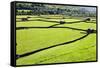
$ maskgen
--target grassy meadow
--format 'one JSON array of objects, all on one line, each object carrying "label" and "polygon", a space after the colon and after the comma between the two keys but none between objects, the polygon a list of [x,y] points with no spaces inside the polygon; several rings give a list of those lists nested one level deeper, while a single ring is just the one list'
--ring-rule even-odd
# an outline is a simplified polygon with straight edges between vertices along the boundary
[{"label": "grassy meadow", "polygon": [[[96,30],[96,21],[90,21],[88,22],[83,22],[63,24],[54,26],[55,27],[67,27],[65,28],[38,28],[20,29],[16,29],[16,44],[17,42],[16,49],[16,54],[19,55],[20,55],[34,51],[48,47],[58,44],[74,40],[79,38],[85,35],[86,35],[86,31],[83,30],[88,30],[86,29],[91,28],[95,30]],[[96,61],[96,33],[91,33],[93,34],[90,34],[84,38],[71,43],[58,46],[43,50],[40,51],[30,55],[20,58],[19,57],[16,61],[17,65],[25,65],[34,64],[32,65],[38,64],[42,64],[59,63],[75,62],[92,61]],[[79,21],[83,20],[85,18],[77,18],[73,17],[73,18],[65,16],[64,17],[60,15],[43,15],[39,16],[31,15],[17,15],[16,18],[16,28],[21,27],[48,27],[52,25],[54,25],[58,23],[62,20],[66,22],[70,22]],[[27,21],[22,21],[21,18],[26,18],[29,17]],[[94,20],[96,18],[90,18]],[[53,21],[58,21],[56,22],[51,22]],[[75,29],[72,29],[73,28]]]}]

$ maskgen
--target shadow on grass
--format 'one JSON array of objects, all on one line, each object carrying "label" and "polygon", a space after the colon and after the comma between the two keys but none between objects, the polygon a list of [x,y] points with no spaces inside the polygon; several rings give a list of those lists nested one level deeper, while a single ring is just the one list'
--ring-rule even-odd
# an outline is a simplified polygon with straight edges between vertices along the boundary
[{"label": "shadow on grass", "polygon": [[[22,21],[18,21],[16,22],[21,22],[34,21],[41,21],[45,22],[49,22],[53,23],[51,22],[56,23],[60,23],[60,21],[52,21],[40,19],[35,19],[33,20],[28,20],[24,21],[20,20]],[[66,22],[64,23],[70,24],[83,22],[85,21],[74,21],[72,22]]]},{"label": "shadow on grass", "polygon": [[[28,18],[39,18],[50,19],[70,19],[70,17],[64,17],[58,18],[60,17],[56,18],[52,18],[40,16],[36,16],[34,17],[25,17]],[[21,18],[15,18],[18,19],[23,19]]]},{"label": "shadow on grass", "polygon": [[36,20],[32,20],[22,21],[16,21],[18,22],[22,22],[33,21],[40,21],[47,22],[56,23],[60,23],[57,21],[51,21],[40,19],[34,19]]},{"label": "shadow on grass", "polygon": [[82,23],[83,22],[88,23],[92,23],[96,24],[96,22],[90,21],[92,22],[88,22],[84,20],[80,21],[67,22],[63,21],[63,23],[60,22],[62,21],[52,21],[40,19],[36,19],[34,20],[21,21],[17,21],[17,22],[21,22],[34,21],[41,21],[45,22],[49,23],[47,22],[53,23],[57,23],[50,26],[48,27],[53,27],[57,25],[69,24]]},{"label": "shadow on grass", "polygon": [[96,22],[91,21],[89,22],[85,22],[87,23],[91,23],[96,24]]},{"label": "shadow on grass", "polygon": [[62,43],[53,45],[49,47],[44,48],[30,52],[23,54],[22,54],[15,58],[17,59],[25,57],[39,52],[42,51],[55,47],[60,46],[62,45],[63,47],[63,45],[72,43],[82,39],[88,36],[89,34],[88,33],[83,36],[74,40]]},{"label": "shadow on grass", "polygon": [[[77,28],[69,27],[64,27],[60,26],[58,27],[52,27],[48,26],[50,27],[16,27],[16,31],[17,30],[30,29],[34,28],[37,29],[47,29],[58,28],[58,29],[61,28],[65,28],[74,30],[83,31],[88,31],[86,30]],[[93,33],[96,33],[97,31],[95,29]]]},{"label": "shadow on grass", "polygon": [[[44,62],[52,59],[56,59],[58,57],[64,56],[70,54],[74,52],[67,52],[69,53],[64,53],[57,56],[52,56],[51,58],[47,58],[39,61],[37,62],[36,63],[36,64]],[[86,50],[91,48],[95,46],[92,46],[85,48],[79,50]],[[89,56],[89,58],[90,58],[90,57]]]}]

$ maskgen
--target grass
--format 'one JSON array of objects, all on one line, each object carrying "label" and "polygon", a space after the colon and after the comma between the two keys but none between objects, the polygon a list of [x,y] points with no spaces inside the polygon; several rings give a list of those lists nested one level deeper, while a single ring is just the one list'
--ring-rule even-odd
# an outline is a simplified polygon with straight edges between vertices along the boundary
[{"label": "grass", "polygon": [[[17,50],[18,54],[22,54],[23,53],[28,52],[42,48],[52,45],[64,42],[73,40],[78,38],[82,36],[83,35],[85,34],[82,34],[78,31],[67,29],[63,29],[59,28],[61,29],[36,29],[22,30],[18,30],[17,33],[17,39],[18,37],[17,41],[18,45],[17,47],[18,49]],[[58,39],[59,38],[61,39]],[[23,48],[24,47],[26,48]]]},{"label": "grass", "polygon": [[[52,63],[56,63],[69,62],[73,62],[88,61],[95,61],[96,59],[96,54],[95,56],[96,52],[96,48],[95,39],[92,37],[95,37],[95,33],[94,35],[91,35],[84,39],[80,41],[75,42],[67,45],[55,47],[55,48],[50,49],[43,51],[40,52],[26,57],[18,59],[17,62],[17,64],[20,64],[18,65],[23,64],[21,65],[30,64],[39,64]],[[91,42],[88,41],[92,40],[91,41]],[[90,43],[85,43],[88,42]],[[85,44],[82,44],[83,43]]]},{"label": "grass", "polygon": [[[89,35],[85,38],[75,42],[61,46],[54,47],[46,50],[41,51],[31,55],[21,58],[17,59],[17,65],[21,65],[34,64],[44,64],[55,63],[72,62],[89,61],[96,61],[96,34],[94,33]],[[31,29],[26,29],[20,30],[16,30],[17,32],[16,36],[17,40],[16,39],[17,44],[17,48],[16,53],[20,55],[25,53],[37,50],[43,48],[51,46],[55,44],[57,44],[70,41],[73,40],[74,40],[81,37],[85,35],[85,33],[82,33],[83,31],[74,30],[66,28],[55,28],[43,29],[39,29],[33,28]],[[25,27],[44,26],[42,27],[46,26],[49,26],[55,24],[55,23],[39,21],[28,21],[24,22],[18,22],[16,23],[16,27],[21,27],[25,26]],[[92,28],[96,30],[96,25],[95,23],[91,23],[81,22],[79,23],[69,24],[59,25],[56,27],[60,26],[76,28],[81,29],[85,29]],[[64,21],[69,22],[78,21],[81,19],[77,19],[73,18],[74,19],[64,19]],[[50,21],[54,20],[59,21],[59,19],[45,19],[46,20],[52,20]],[[21,18],[26,17],[28,16],[17,16],[17,18]],[[47,17],[58,17],[57,16],[52,16],[54,15],[50,16],[44,16]],[[39,19],[37,18],[31,18],[31,20],[35,19]],[[44,20],[44,18],[40,18],[42,19]]]}]

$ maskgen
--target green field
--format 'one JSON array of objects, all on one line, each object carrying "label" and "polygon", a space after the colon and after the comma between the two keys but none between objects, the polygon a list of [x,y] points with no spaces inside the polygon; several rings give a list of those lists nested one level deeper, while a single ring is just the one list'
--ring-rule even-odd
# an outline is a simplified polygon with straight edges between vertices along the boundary
[{"label": "green field", "polygon": [[[48,27],[52,25],[57,24],[57,22],[48,22],[51,21],[58,21],[58,24],[60,20],[62,20],[66,22],[69,22],[69,23],[58,25],[53,27],[67,27],[65,28],[37,28],[21,29],[17,29],[16,32],[16,44],[17,42],[16,49],[16,54],[19,55],[20,55],[34,51],[45,48],[58,44],[74,40],[84,36],[85,34],[86,36],[86,31],[83,30],[88,30],[86,29],[91,28],[95,30],[96,30],[96,21],[82,22],[74,23],[70,23],[70,22],[79,21],[85,18],[77,18],[73,17],[73,18],[65,16],[65,17],[66,18],[62,19],[62,16],[58,15],[49,15],[35,16],[27,15],[23,15],[21,16],[16,16],[16,28],[21,27]],[[42,64],[59,63],[75,62],[86,61],[96,61],[96,33],[92,33],[90,34],[84,38],[71,43],[58,46],[50,48],[43,50],[40,51],[30,55],[20,58],[19,57],[16,61],[17,65],[21,65],[36,64]],[[29,21],[21,21],[21,18],[25,18],[28,17],[32,17],[27,20]],[[94,20],[96,18],[90,18]]]}]

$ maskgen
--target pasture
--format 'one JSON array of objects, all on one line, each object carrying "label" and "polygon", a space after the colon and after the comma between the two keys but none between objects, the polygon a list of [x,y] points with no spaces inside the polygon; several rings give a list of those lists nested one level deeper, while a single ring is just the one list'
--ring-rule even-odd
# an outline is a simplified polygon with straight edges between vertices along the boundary
[{"label": "pasture", "polygon": [[[96,32],[88,34],[87,33],[86,31],[90,28],[91,28],[96,31],[96,19],[92,17],[90,17],[91,21],[84,21],[85,18],[83,17],[71,17],[59,15],[43,15],[39,16],[33,15],[17,15],[16,18],[16,49],[17,59],[16,61],[17,65],[25,65],[34,64],[32,65],[38,64],[42,64],[59,63],[75,62],[92,61],[96,61]],[[62,22],[63,20],[64,24],[59,24],[61,20]],[[27,18],[27,20],[23,21],[22,18]]]}]

